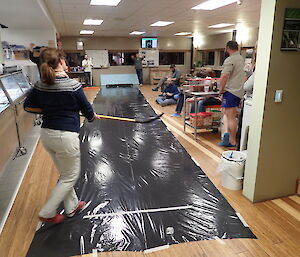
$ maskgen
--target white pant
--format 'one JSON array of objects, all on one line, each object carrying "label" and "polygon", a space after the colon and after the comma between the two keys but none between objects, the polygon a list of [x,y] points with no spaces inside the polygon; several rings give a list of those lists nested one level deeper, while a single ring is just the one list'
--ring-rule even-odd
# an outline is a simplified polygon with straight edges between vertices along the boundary
[{"label": "white pant", "polygon": [[68,214],[73,212],[78,207],[78,199],[74,187],[80,172],[80,145],[78,133],[72,132],[48,129],[43,128],[41,131],[41,139],[45,148],[50,154],[60,174],[59,180],[56,186],[53,190],[47,202],[39,213],[39,216],[45,218],[50,218],[54,217],[61,202],[64,202],[65,212]]}]

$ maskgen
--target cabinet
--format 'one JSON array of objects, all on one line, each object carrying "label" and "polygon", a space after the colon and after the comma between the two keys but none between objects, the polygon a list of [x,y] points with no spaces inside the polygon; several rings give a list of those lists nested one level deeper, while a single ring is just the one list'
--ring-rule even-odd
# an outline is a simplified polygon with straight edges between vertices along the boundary
[{"label": "cabinet", "polygon": [[33,126],[35,116],[24,111],[23,107],[23,103],[27,95],[31,89],[31,87],[21,71],[12,73],[0,76],[0,145],[2,146],[0,149],[0,175],[8,161],[13,158],[17,151],[21,148],[26,136]]}]

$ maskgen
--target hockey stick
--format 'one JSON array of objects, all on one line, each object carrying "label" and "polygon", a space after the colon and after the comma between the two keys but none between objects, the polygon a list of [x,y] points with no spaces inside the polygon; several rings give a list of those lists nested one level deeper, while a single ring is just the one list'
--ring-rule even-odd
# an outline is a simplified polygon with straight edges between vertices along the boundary
[{"label": "hockey stick", "polygon": [[154,121],[158,119],[164,115],[164,113],[159,114],[161,115],[157,115],[153,117],[145,118],[138,118],[134,119],[119,117],[112,116],[98,115],[97,113],[98,118],[103,119],[115,120],[128,122],[141,123],[149,123]]},{"label": "hockey stick", "polygon": [[[155,115],[157,116],[147,118],[139,119],[134,119],[119,117],[112,116],[100,115],[97,114],[98,118],[102,119],[106,119],[113,120],[122,121],[138,123],[149,123],[154,121],[158,119],[164,115],[164,113],[159,114],[161,115]],[[28,107],[24,109],[28,112],[29,112],[37,114],[42,114],[42,109],[36,108],[28,108]],[[80,116],[85,116],[81,114],[80,114]]]}]

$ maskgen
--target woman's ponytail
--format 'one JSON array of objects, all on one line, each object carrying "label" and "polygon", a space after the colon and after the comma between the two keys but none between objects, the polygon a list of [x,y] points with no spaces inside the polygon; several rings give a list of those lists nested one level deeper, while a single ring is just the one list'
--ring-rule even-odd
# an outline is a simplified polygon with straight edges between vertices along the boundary
[{"label": "woman's ponytail", "polygon": [[55,70],[59,65],[60,61],[63,57],[63,53],[61,51],[54,48],[49,48],[41,52],[41,59],[42,63],[40,67],[41,74],[41,78],[42,82],[47,84],[48,85],[53,85],[56,77]]},{"label": "woman's ponytail", "polygon": [[40,66],[40,67],[42,82],[47,84],[48,85],[53,85],[55,81],[56,73],[55,75],[55,70],[45,62]]}]

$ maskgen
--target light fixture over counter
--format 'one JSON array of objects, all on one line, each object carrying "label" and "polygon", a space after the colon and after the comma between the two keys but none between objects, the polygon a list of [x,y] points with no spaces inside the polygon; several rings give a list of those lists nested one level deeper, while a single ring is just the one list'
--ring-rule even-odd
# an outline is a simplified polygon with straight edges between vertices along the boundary
[{"label": "light fixture over counter", "polygon": [[83,25],[96,25],[98,26],[102,24],[103,22],[103,20],[95,19],[85,19],[83,23]]},{"label": "light fixture over counter", "polygon": [[173,35],[180,36],[187,36],[193,34],[190,32],[180,32]]},{"label": "light fixture over counter", "polygon": [[141,35],[147,33],[145,32],[138,31],[134,31],[129,34],[131,35]]},{"label": "light fixture over counter", "polygon": [[94,34],[94,31],[90,30],[81,30],[80,33],[82,35],[90,35]]},{"label": "light fixture over counter", "polygon": [[116,6],[122,1],[120,0],[91,0],[90,5],[94,5],[107,6]]},{"label": "light fixture over counter", "polygon": [[153,26],[154,28],[154,26],[161,27],[170,25],[174,23],[175,22],[165,21],[158,21],[154,23],[149,26]]},{"label": "light fixture over counter", "polygon": [[209,26],[209,28],[221,28],[233,26],[236,24],[224,23],[219,23],[221,24],[217,24]]},{"label": "light fixture over counter", "polygon": [[238,1],[236,0],[209,0],[207,1],[192,8],[192,9],[197,10],[214,10],[230,4],[235,3]]}]

